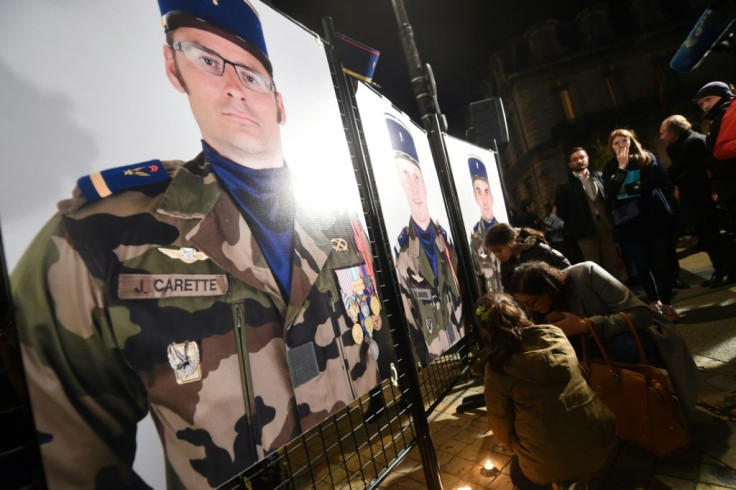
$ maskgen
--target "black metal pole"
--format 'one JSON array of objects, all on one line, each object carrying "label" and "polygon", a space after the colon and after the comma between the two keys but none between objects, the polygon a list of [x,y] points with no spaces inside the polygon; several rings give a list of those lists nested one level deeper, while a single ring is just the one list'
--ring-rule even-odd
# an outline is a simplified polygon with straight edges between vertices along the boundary
[{"label": "black metal pole", "polygon": [[381,219],[379,209],[374,197],[377,193],[373,184],[372,171],[365,153],[354,107],[354,94],[344,74],[339,68],[338,57],[335,47],[335,30],[331,17],[325,17],[323,22],[326,38],[330,46],[330,52],[333,63],[337,66],[336,72],[338,87],[345,103],[343,108],[352,138],[356,160],[360,166],[356,174],[361,194],[369,211],[366,217],[369,227],[374,233],[377,261],[386,283],[384,291],[388,292],[384,302],[389,318],[395,326],[394,330],[401,357],[405,360],[404,366],[408,393],[412,401],[412,414],[417,435],[417,443],[422,459],[427,488],[434,490],[442,490],[439,465],[429,430],[429,425],[421,396],[421,390],[419,378],[413,358],[409,328],[402,306],[398,277],[391,259],[391,243]]},{"label": "black metal pole", "polygon": [[[399,28],[400,39],[407,63],[412,86],[419,108],[423,124],[427,133],[433,157],[440,181],[440,186],[449,220],[450,229],[455,241],[455,247],[459,260],[459,279],[463,292],[463,307],[466,319],[471,318],[475,303],[480,296],[480,291],[477,283],[469,245],[466,235],[445,143],[442,135],[444,123],[444,118],[439,110],[433,80],[427,68],[422,65],[414,40],[413,30],[409,22],[402,0],[391,0]],[[471,326],[471,321],[465,321],[467,327]]]}]

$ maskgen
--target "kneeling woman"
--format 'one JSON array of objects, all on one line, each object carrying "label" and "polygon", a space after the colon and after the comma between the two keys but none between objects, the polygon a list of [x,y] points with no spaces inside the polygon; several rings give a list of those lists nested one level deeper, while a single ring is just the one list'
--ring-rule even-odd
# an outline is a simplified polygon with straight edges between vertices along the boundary
[{"label": "kneeling woman", "polygon": [[545,488],[549,484],[576,481],[587,482],[604,463],[617,440],[614,416],[589,387],[581,373],[576,355],[565,335],[559,328],[549,325],[533,325],[512,297],[505,294],[481,296],[476,312],[480,335],[486,347],[482,354],[486,362],[485,373],[485,396],[490,425],[499,441],[509,447],[516,455],[511,464],[511,478],[515,486],[522,490]]},{"label": "kneeling woman", "polygon": [[554,324],[563,330],[576,345],[581,338],[575,334],[586,333],[588,326],[586,318],[606,345],[607,349],[614,359],[624,362],[639,362],[638,354],[626,320],[620,313],[626,313],[639,334],[645,349],[649,363],[667,370],[685,416],[691,423],[701,418],[695,407],[699,385],[697,369],[687,346],[672,322],[643,303],[624,285],[595,263],[591,262],[580,263],[561,271],[541,262],[531,262],[518,266],[506,290],[529,310],[535,321]]}]

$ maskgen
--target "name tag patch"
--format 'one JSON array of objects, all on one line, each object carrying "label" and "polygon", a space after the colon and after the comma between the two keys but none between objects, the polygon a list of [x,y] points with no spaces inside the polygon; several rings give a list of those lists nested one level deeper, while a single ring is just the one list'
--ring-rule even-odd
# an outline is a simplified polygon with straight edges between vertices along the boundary
[{"label": "name tag patch", "polygon": [[432,299],[432,294],[430,289],[424,288],[412,288],[411,290],[414,296],[417,300],[423,300],[428,301]]},{"label": "name tag patch", "polygon": [[118,278],[118,297],[125,300],[146,299],[153,299],[171,297],[188,297],[217,296],[226,294],[228,289],[228,281],[226,275],[219,274],[122,274]]}]

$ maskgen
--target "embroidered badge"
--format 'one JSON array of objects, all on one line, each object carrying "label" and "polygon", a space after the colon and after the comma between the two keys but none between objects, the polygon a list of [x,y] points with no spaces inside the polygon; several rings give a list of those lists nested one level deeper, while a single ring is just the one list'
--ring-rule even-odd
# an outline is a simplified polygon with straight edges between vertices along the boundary
[{"label": "embroidered badge", "polygon": [[200,380],[201,378],[200,355],[198,344],[194,341],[187,341],[183,343],[172,342],[168,347],[167,352],[169,363],[175,372],[177,384],[184,384]]},{"label": "embroidered badge", "polygon": [[347,241],[345,239],[341,238],[334,238],[330,240],[330,241],[334,250],[340,252],[347,251],[349,250]]},{"label": "embroidered badge", "polygon": [[434,327],[432,319],[426,319],[425,322],[425,326],[429,334],[432,334],[434,329]]},{"label": "embroidered badge", "polygon": [[159,247],[158,250],[172,259],[179,260],[187,264],[191,264],[199,261],[203,261],[210,258],[202,252],[190,247],[182,247],[179,249],[171,249]]}]

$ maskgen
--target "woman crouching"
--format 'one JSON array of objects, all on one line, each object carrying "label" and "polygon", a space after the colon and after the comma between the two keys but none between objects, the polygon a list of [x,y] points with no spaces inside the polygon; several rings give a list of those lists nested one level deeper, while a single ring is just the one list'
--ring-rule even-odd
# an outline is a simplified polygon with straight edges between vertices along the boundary
[{"label": "woman crouching", "polygon": [[573,482],[587,482],[604,463],[617,440],[614,416],[589,387],[580,371],[576,355],[564,333],[556,326],[532,324],[515,300],[507,294],[487,294],[480,298],[476,312],[476,318],[484,348],[481,354],[485,362],[485,397],[490,425],[499,442],[508,446],[515,455],[510,467],[512,482],[521,490],[545,488],[549,485]]}]

